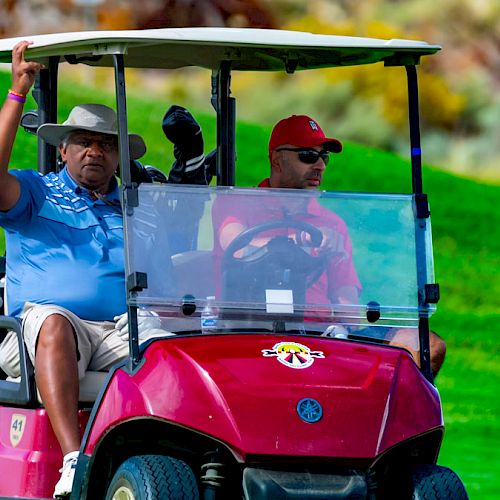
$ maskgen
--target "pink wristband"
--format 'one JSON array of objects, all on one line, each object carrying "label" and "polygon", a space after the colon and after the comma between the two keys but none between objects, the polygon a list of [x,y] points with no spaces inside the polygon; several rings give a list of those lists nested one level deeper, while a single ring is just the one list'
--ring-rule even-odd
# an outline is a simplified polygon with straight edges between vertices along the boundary
[{"label": "pink wristband", "polygon": [[18,95],[11,92],[8,92],[7,97],[12,100],[16,101],[23,104],[26,102],[26,97],[22,97]]}]

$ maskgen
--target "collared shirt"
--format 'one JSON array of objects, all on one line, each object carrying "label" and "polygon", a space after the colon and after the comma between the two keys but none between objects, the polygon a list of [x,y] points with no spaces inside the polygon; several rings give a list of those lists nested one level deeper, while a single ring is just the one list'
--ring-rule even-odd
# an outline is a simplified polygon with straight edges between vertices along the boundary
[{"label": "collared shirt", "polygon": [[68,309],[83,319],[90,320],[112,320],[114,316],[123,313],[126,309],[123,230],[123,220],[119,199],[119,189],[115,179],[112,191],[105,196],[112,204],[100,199],[93,199],[88,190],[79,186],[64,168],[59,174],[51,173],[43,175],[31,170],[10,171],[19,181],[21,188],[20,198],[13,208],[5,212],[0,212],[0,225],[5,228],[7,255],[7,301],[9,314],[18,317],[26,301],[42,304],[56,304]]}]

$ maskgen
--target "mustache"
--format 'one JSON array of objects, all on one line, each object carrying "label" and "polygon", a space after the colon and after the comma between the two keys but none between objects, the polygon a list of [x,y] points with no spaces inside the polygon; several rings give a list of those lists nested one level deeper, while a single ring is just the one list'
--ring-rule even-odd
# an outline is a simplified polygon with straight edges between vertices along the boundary
[{"label": "mustache", "polygon": [[316,170],[314,170],[309,176],[309,178],[313,179],[316,178],[320,178],[322,174],[320,171]]}]

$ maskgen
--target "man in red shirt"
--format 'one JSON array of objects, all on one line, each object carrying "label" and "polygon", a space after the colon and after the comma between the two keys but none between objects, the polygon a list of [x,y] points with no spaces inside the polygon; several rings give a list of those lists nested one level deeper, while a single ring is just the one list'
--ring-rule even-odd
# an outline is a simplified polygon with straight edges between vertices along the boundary
[{"label": "man in red shirt", "polygon": [[[325,271],[306,291],[306,303],[320,305],[335,303],[356,303],[361,287],[352,260],[352,244],[344,221],[337,215],[320,205],[315,197],[298,199],[294,206],[293,199],[284,192],[282,200],[275,192],[272,196],[257,196],[251,211],[246,205],[245,211],[238,207],[238,200],[232,195],[227,201],[220,195],[213,208],[213,217],[216,234],[214,240],[214,253],[216,261],[238,234],[249,228],[271,220],[283,220],[283,210],[293,211],[293,219],[313,225],[322,231],[324,237],[317,254],[330,253]],[[281,121],[274,127],[269,144],[269,155],[271,166],[271,175],[260,183],[258,187],[277,188],[316,189],[320,184],[331,153],[339,153],[342,149],[342,144],[337,139],[327,138],[317,123],[309,117],[302,115],[294,115]],[[273,237],[284,234],[285,229],[274,229],[262,234],[252,241],[252,246],[257,247],[264,245]],[[291,228],[286,235],[295,237]]]},{"label": "man in red shirt", "polygon": [[[341,153],[342,145],[338,139],[328,138],[316,121],[306,115],[293,115],[278,122],[273,129],[269,143],[270,176],[260,183],[259,187],[272,188],[317,189],[320,185],[331,153]],[[325,272],[306,290],[306,303],[319,305],[331,303],[357,304],[361,286],[352,261],[352,246],[344,221],[334,213],[322,207],[315,198],[311,197],[295,218],[321,229],[323,238],[319,252],[329,252],[333,257],[329,260]],[[214,243],[214,255],[217,262],[231,242],[240,234],[247,229],[270,219],[270,212],[276,211],[276,219],[283,218],[283,212],[276,208],[276,199],[266,201],[266,197],[259,197],[253,210],[238,210],[236,200],[226,203],[219,197],[213,208],[213,216],[215,232]],[[419,364],[418,342],[413,332],[408,329],[399,329],[392,337],[390,344],[404,347],[411,353]],[[444,341],[432,331],[430,335],[431,364],[432,372],[436,375],[444,360],[446,349]],[[272,237],[285,229],[274,230],[256,236],[250,243],[255,247],[260,247],[269,242]]]}]

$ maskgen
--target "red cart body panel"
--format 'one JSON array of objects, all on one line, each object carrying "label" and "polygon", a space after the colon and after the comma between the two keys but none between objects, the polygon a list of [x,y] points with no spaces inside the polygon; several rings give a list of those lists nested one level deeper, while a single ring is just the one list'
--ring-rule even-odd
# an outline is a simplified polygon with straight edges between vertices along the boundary
[{"label": "red cart body panel", "polygon": [[[60,476],[58,470],[62,464],[62,453],[49,421],[45,408],[33,409],[26,409],[0,406],[0,474],[2,479],[0,483],[0,497],[43,498],[52,498],[54,487]],[[80,427],[82,435],[89,418],[90,411],[79,411],[79,417]]]},{"label": "red cart body panel", "polygon": [[[122,421],[134,418],[154,416],[204,433],[226,443],[243,459],[247,455],[270,455],[366,458],[375,457],[396,443],[443,425],[439,399],[436,388],[426,381],[409,355],[401,349],[302,336],[239,335],[201,336],[154,341],[145,354],[146,363],[132,376],[122,370],[116,372],[95,418],[84,453],[90,454],[108,430]],[[304,398],[313,398],[322,406],[323,416],[317,423],[308,423],[299,418],[296,405]],[[285,349],[298,352],[286,360]]]}]

